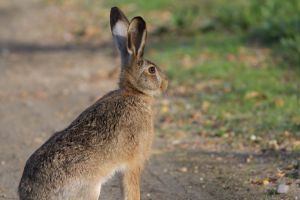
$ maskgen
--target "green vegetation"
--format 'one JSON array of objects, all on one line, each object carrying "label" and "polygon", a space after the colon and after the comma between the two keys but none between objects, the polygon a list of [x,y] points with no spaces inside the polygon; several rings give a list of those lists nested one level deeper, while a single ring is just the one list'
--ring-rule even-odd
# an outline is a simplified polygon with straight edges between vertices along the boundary
[{"label": "green vegetation", "polygon": [[[183,4],[181,1],[160,0],[148,1],[138,1],[126,0],[121,3],[125,5],[131,4],[132,6],[136,1],[135,11],[166,10],[170,11],[171,15],[171,22],[167,26],[182,34],[182,33],[197,34],[201,31],[203,32],[208,31],[228,31],[236,33],[241,31],[248,41],[256,41],[262,44],[272,46],[274,51],[278,55],[291,65],[295,65],[300,68],[300,1],[296,0],[290,0],[286,1],[278,0],[254,0],[250,1],[244,0],[238,0],[234,1],[226,0],[200,1],[192,0]],[[119,1],[107,1],[110,6],[119,4]]]},{"label": "green vegetation", "polygon": [[[224,0],[206,1],[202,0],[180,1],[162,0],[140,1],[126,0],[121,2],[116,0],[110,1],[106,0],[104,4],[108,9],[112,6],[120,6],[129,16],[143,15],[148,21],[151,36],[147,54],[152,59],[161,65],[167,72],[171,80],[169,94],[169,102],[164,102],[159,128],[161,133],[175,133],[179,131],[215,137],[231,137],[249,139],[255,143],[265,144],[274,139],[280,144],[287,140],[300,137],[300,27],[300,1],[296,0],[283,1],[279,0],[255,0],[251,1],[245,0],[234,1]],[[85,1],[73,0],[85,5],[93,5],[94,0]],[[91,16],[97,12],[95,7],[92,9],[85,6],[91,12]]]},{"label": "green vegetation", "polygon": [[[283,68],[272,62],[270,55],[262,49],[245,47],[238,35],[230,35],[215,33],[200,35],[191,39],[183,40],[167,45],[172,42],[160,43],[153,46],[157,51],[150,57],[155,57],[163,66],[167,66],[167,70],[172,82],[171,88],[176,91],[179,87],[183,91],[185,98],[193,108],[190,112],[197,110],[201,110],[208,119],[208,123],[202,123],[204,129],[212,135],[221,136],[231,133],[238,136],[248,138],[252,135],[270,139],[280,139],[284,132],[288,131],[299,137],[300,123],[299,96],[299,77],[295,74],[296,68],[293,72]],[[186,116],[181,111],[176,114]],[[173,41],[177,39],[168,38],[168,40]],[[206,102],[207,106],[202,107]]]},{"label": "green vegetation", "polygon": [[[151,57],[166,68],[171,80],[171,93],[175,94],[177,99],[182,95],[192,109],[186,111],[193,115],[194,111],[201,110],[205,119],[200,122],[201,126],[193,124],[186,112],[179,111],[175,113],[173,121],[183,120],[182,126],[174,126],[174,132],[179,129],[197,132],[206,132],[210,135],[215,136],[233,135],[244,138],[254,137],[254,141],[265,138],[281,141],[290,132],[293,136],[300,137],[300,104],[299,100],[300,82],[299,71],[300,45],[299,41],[300,4],[298,0],[284,1],[277,0],[231,1],[222,0],[206,1],[190,1],[186,3],[179,1],[160,0],[146,1],[136,1],[129,0],[121,2],[123,7],[130,7],[131,12],[146,15],[147,19],[153,19],[149,23],[154,23],[156,27],[153,32],[159,38],[157,43],[151,44],[150,51]],[[286,58],[289,62],[284,63],[277,59],[278,55],[282,58]],[[107,6],[120,5],[116,2],[107,1]],[[169,12],[170,17],[164,20],[165,12]],[[170,112],[174,106],[170,103]],[[250,45],[254,40],[256,45]],[[157,16],[152,16],[154,11]],[[287,67],[287,65],[296,67]]]},{"label": "green vegetation", "polygon": [[281,55],[293,64],[300,66],[300,2],[296,0],[283,1],[279,0],[267,0],[263,1],[257,0],[252,1],[239,1],[241,4],[232,3],[225,6],[222,12],[218,15],[217,19],[223,27],[245,31],[247,31],[249,37],[265,44],[274,45],[278,49],[282,48],[283,51],[277,53],[284,53]]}]

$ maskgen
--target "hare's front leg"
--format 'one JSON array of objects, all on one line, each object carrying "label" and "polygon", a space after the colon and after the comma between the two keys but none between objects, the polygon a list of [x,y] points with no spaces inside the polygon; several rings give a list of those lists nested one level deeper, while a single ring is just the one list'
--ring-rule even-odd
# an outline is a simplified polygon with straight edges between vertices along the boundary
[{"label": "hare's front leg", "polygon": [[140,200],[140,179],[142,167],[140,166],[135,165],[133,166],[128,166],[126,170],[124,171],[123,176],[122,191],[124,200]]}]

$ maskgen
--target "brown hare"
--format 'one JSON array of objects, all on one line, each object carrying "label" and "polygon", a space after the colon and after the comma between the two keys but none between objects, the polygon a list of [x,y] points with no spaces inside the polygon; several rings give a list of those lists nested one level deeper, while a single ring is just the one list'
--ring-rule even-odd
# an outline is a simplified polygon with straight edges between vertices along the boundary
[{"label": "brown hare", "polygon": [[100,195],[101,185],[117,171],[122,172],[122,192],[125,200],[140,200],[140,177],[145,161],[149,158],[153,137],[153,117],[152,106],[154,99],[154,95],[165,91],[167,87],[167,79],[160,69],[153,63],[143,58],[144,49],[147,35],[145,22],[142,17],[134,17],[130,22],[119,8],[113,7],[110,14],[110,24],[113,37],[121,56],[121,71],[119,83],[119,89],[108,93],[83,112],[65,129],[55,134],[30,156],[26,164],[18,189],[20,200],[97,200]]}]

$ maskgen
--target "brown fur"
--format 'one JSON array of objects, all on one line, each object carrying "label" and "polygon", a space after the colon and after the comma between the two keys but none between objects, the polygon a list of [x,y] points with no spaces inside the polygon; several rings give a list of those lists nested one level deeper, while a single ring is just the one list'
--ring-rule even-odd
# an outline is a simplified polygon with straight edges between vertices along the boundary
[{"label": "brown fur", "polygon": [[[149,158],[153,139],[153,115],[152,110],[153,94],[166,90],[167,84],[166,77],[155,64],[142,58],[146,32],[146,25],[141,17],[132,19],[133,23],[129,23],[124,14],[117,8],[111,8],[111,26],[113,30],[119,21],[124,22],[127,28],[131,26],[135,34],[127,33],[129,37],[119,38],[113,33],[114,38],[121,53],[122,61],[122,67],[119,84],[120,88],[105,95],[82,113],[65,129],[56,133],[37,150],[31,155],[26,164],[19,186],[19,196],[21,200],[71,199],[94,200],[99,199],[101,184],[118,169],[123,172],[123,184],[122,188],[124,199],[131,200],[140,200],[140,177],[145,161]],[[150,74],[148,68],[155,65],[156,74]],[[126,44],[130,38],[131,45]]]}]

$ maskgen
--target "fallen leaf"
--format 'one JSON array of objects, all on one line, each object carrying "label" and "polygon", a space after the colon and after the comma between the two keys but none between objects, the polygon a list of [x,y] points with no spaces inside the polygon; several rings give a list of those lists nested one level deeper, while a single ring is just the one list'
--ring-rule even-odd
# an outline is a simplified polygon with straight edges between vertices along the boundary
[{"label": "fallen leaf", "polygon": [[191,115],[192,120],[196,121],[200,121],[201,117],[202,119],[202,114],[199,112],[193,112]]},{"label": "fallen leaf", "polygon": [[184,68],[186,69],[190,69],[191,68],[193,63],[192,64],[192,59],[190,55],[185,55],[183,58],[181,63]]},{"label": "fallen leaf", "polygon": [[207,111],[208,110],[210,106],[210,102],[206,101],[204,101],[201,106],[201,108],[203,111]]},{"label": "fallen leaf", "polygon": [[253,180],[252,179],[251,184],[260,185],[268,185],[270,183],[268,178],[264,178],[266,179]]},{"label": "fallen leaf", "polygon": [[271,177],[267,180],[271,183],[274,183],[279,179],[275,177]]},{"label": "fallen leaf", "polygon": [[295,165],[294,167],[294,164],[290,164],[284,169],[286,170],[290,170],[294,169]]},{"label": "fallen leaf", "polygon": [[259,93],[255,91],[249,91],[251,92],[247,92],[245,95],[245,99],[250,99],[255,98],[261,95],[259,94],[261,93]]},{"label": "fallen leaf", "polygon": [[285,173],[281,171],[278,171],[276,174],[277,177],[280,178],[285,176]]},{"label": "fallen leaf", "polygon": [[264,179],[262,182],[263,185],[268,185],[270,183],[268,179]]},{"label": "fallen leaf", "polygon": [[284,100],[281,98],[277,98],[276,100],[275,98],[275,103],[276,107],[280,107],[284,106]]},{"label": "fallen leaf", "polygon": [[268,143],[269,148],[273,150],[278,150],[279,148],[279,146],[277,140],[270,140]]},{"label": "fallen leaf", "polygon": [[226,57],[227,60],[233,62],[231,61],[236,61],[236,56],[233,54],[228,54]]},{"label": "fallen leaf", "polygon": [[291,136],[291,133],[289,131],[285,131],[283,134],[284,137],[288,137],[287,138]]},{"label": "fallen leaf", "polygon": [[292,141],[293,150],[294,149],[299,149],[300,147],[300,140],[296,140]]},{"label": "fallen leaf", "polygon": [[162,105],[160,111],[162,112],[160,113],[165,113],[169,112],[169,107],[166,105]]},{"label": "fallen leaf", "polygon": [[300,116],[294,116],[291,120],[292,122],[298,125],[300,125]]}]

